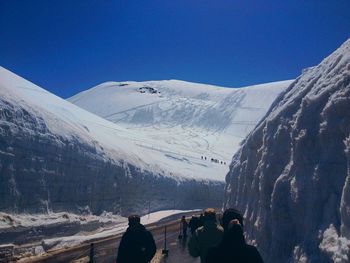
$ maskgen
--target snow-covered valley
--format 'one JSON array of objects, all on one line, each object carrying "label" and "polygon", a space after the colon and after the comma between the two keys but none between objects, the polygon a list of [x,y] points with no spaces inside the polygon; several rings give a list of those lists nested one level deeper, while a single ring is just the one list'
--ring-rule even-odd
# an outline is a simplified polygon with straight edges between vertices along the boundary
[{"label": "snow-covered valley", "polygon": [[[106,82],[67,99],[76,105],[115,123],[132,132],[136,132],[143,140],[137,143],[142,146],[165,152],[167,157],[178,159],[191,159],[199,158],[216,159],[219,163],[228,164],[223,166],[215,166],[211,170],[211,162],[205,162],[204,169],[196,168],[183,170],[181,175],[189,174],[210,179],[224,180],[224,177],[228,171],[228,166],[233,154],[238,149],[239,144],[265,114],[272,102],[282,90],[286,88],[292,81],[282,81],[235,89],[175,80],[168,80],[164,81],[124,82]],[[177,171],[184,165],[175,162]],[[157,155],[159,162],[161,157]]]},{"label": "snow-covered valley", "polygon": [[246,232],[249,239],[257,244],[266,261],[271,263],[288,262],[333,262],[344,263],[350,261],[350,170],[349,155],[350,121],[350,39],[317,66],[304,70],[302,75],[293,82],[275,101],[265,117],[245,140],[238,152],[234,155],[226,181],[225,207],[237,207],[243,212],[246,220]]},{"label": "snow-covered valley", "polygon": [[[65,240],[65,236],[82,232],[97,231],[105,226],[109,227],[119,222],[118,215],[122,215],[169,209],[191,209],[211,206],[220,208],[224,193],[224,179],[232,155],[241,141],[265,113],[276,96],[287,87],[290,81],[271,83],[243,89],[231,89],[177,81],[170,81],[114,83],[105,83],[95,89],[102,90],[100,98],[94,94],[88,99],[79,94],[69,100],[80,106],[83,101],[102,118],[58,97],[5,69],[0,66],[0,211],[4,213],[0,217],[1,244],[13,243],[20,245],[24,243],[42,239],[55,241],[43,245],[38,254],[57,245],[56,239]],[[86,95],[94,93],[93,89],[82,93]],[[116,214],[105,221],[109,213]],[[51,235],[57,231],[57,238]],[[76,237],[69,240],[76,243]]]}]

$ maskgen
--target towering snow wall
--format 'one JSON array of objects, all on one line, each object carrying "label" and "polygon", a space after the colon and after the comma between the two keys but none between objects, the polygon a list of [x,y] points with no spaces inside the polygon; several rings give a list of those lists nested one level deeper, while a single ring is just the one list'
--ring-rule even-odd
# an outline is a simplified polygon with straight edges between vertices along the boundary
[{"label": "towering snow wall", "polygon": [[347,40],[341,47],[315,67],[308,69],[277,98],[266,115],[250,135],[245,139],[240,150],[234,155],[226,181],[225,207],[236,207],[243,211],[246,221],[246,233],[248,238],[257,244],[267,262],[349,262],[350,231],[350,167],[349,158],[350,142],[350,40]]},{"label": "towering snow wall", "polygon": [[208,204],[215,206],[222,202],[224,185],[220,182],[173,177],[169,176],[163,168],[151,163],[144,163],[142,154],[148,154],[128,139],[132,133],[55,96],[24,79],[0,67],[0,211],[14,212],[83,211],[90,211],[97,214],[105,210],[123,214],[134,212],[147,212],[150,203],[152,210],[178,208],[202,207]]}]

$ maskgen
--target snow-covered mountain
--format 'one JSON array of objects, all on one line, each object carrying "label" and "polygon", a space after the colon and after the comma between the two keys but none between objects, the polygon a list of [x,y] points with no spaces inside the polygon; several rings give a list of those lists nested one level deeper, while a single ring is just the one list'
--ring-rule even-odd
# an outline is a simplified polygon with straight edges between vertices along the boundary
[{"label": "snow-covered mountain", "polygon": [[125,82],[107,82],[80,93],[67,100],[85,109],[117,124],[147,139],[150,145],[172,154],[177,153],[177,158],[184,156],[214,159],[227,164],[222,166],[215,166],[214,170],[209,168],[212,162],[205,162],[205,169],[192,169],[192,173],[198,173],[207,178],[214,178],[223,180],[228,171],[228,163],[242,140],[254,127],[263,116],[279,93],[289,85],[292,81],[284,81],[264,84],[243,88],[235,89],[175,80],[167,80],[163,81]]},{"label": "snow-covered mountain", "polygon": [[226,207],[234,206],[242,210],[247,221],[246,226],[247,236],[257,244],[262,252],[266,262],[350,262],[350,164],[349,159],[350,143],[350,40],[347,40],[341,47],[315,67],[307,69],[275,101],[266,116],[247,138],[233,159],[226,180],[227,184],[225,202]]},{"label": "snow-covered mountain", "polygon": [[207,164],[197,156],[186,156],[153,148],[146,138],[136,132],[126,129],[82,109],[54,95],[5,69],[0,66],[0,211],[19,212],[75,211],[88,210],[98,214],[104,210],[123,213],[147,211],[150,202],[152,210],[172,208],[190,208],[208,205],[218,206],[222,200],[224,184],[213,177],[210,181],[203,174],[191,172],[209,169],[221,169],[217,164]]}]

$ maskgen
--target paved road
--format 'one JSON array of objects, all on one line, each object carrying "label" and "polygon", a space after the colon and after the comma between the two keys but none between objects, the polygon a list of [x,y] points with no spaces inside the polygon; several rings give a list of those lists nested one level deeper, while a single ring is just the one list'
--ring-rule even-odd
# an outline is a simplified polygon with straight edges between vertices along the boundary
[{"label": "paved road", "polygon": [[[147,227],[153,234],[157,247],[157,252],[151,263],[195,263],[199,262],[199,259],[195,259],[189,256],[187,249],[187,239],[180,240],[178,239],[179,229],[179,220],[163,223],[156,223]],[[76,263],[84,263],[89,261],[90,248],[90,244],[84,244],[79,246],[52,252],[40,257],[29,258],[26,260],[21,260],[21,262],[30,263],[28,262],[47,263],[65,263],[69,262]],[[121,237],[121,235],[94,241],[94,263],[110,263],[115,262],[117,251]],[[164,231],[165,225],[167,228],[167,248],[169,249],[169,253],[167,257],[161,254],[164,247]]]},{"label": "paved road", "polygon": [[[151,231],[153,235],[157,246],[157,252],[155,256],[152,261],[152,263],[195,263],[199,262],[199,259],[195,259],[189,256],[187,249],[187,245],[188,239],[178,239],[179,231],[179,221],[167,225],[167,248],[169,252],[168,256],[163,255],[162,251],[164,247],[164,226],[152,228]],[[115,262],[115,260],[120,239],[115,242],[111,242],[104,245],[96,248],[96,255],[94,258],[94,262],[100,263],[104,263]],[[88,261],[76,261],[79,262],[86,262]],[[84,258],[86,260],[89,258]]]}]

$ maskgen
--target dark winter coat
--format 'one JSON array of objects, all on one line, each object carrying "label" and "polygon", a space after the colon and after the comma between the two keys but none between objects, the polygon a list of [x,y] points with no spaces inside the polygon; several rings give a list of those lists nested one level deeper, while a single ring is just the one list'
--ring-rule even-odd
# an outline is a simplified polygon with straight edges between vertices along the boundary
[{"label": "dark winter coat", "polygon": [[192,216],[192,217],[189,223],[189,226],[191,230],[191,234],[193,235],[196,229],[200,227],[200,221],[198,217]]},{"label": "dark winter coat", "polygon": [[145,263],[151,261],[156,252],[156,246],[152,234],[148,231],[146,229],[142,224],[136,224],[138,225],[128,227],[122,238],[119,246],[117,259],[117,263]]},{"label": "dark winter coat", "polygon": [[[243,234],[242,230],[238,229],[238,235],[235,231],[235,225],[232,230],[225,232],[223,239],[219,246],[214,248],[210,249],[207,255],[206,262],[207,263],[264,263],[257,249],[253,246],[246,244]],[[242,227],[237,225],[237,229]]]},{"label": "dark winter coat", "polygon": [[201,263],[206,263],[206,257],[208,252],[210,248],[217,246],[220,242],[223,236],[224,232],[221,226],[217,225],[215,221],[208,220],[204,222],[204,226],[198,228],[191,237],[189,241],[188,246],[189,253],[192,257],[196,257],[200,256],[201,260]]},{"label": "dark winter coat", "polygon": [[240,247],[236,246],[236,247],[227,248],[220,246],[216,248],[211,249],[208,253],[206,261],[206,263],[263,263],[263,261],[257,249],[253,246],[246,244]]}]

